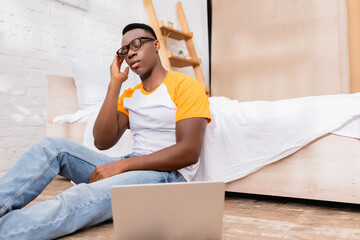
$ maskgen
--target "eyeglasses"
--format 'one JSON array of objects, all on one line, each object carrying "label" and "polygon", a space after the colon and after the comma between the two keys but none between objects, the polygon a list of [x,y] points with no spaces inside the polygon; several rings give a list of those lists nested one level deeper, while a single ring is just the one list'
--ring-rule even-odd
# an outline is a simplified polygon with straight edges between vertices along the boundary
[{"label": "eyeglasses", "polygon": [[127,45],[122,47],[116,52],[119,57],[123,59],[126,57],[130,49],[134,51],[136,51],[141,48],[143,44],[142,40],[150,40],[155,41],[155,39],[146,37],[139,37],[134,39]]}]

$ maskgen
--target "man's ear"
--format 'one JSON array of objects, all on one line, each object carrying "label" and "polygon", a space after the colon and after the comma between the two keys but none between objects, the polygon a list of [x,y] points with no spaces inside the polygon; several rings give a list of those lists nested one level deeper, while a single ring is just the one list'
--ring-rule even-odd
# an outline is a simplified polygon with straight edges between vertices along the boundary
[{"label": "man's ear", "polygon": [[160,47],[160,42],[157,40],[155,40],[154,43],[155,50],[156,52],[159,51]]}]

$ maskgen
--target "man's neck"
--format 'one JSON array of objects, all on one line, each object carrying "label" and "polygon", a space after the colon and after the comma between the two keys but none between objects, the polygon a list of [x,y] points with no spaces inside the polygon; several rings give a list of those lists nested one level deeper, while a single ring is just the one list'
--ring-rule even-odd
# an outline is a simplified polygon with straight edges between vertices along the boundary
[{"label": "man's neck", "polygon": [[162,67],[164,66],[161,65],[159,65],[153,69],[146,77],[141,77],[142,84],[145,91],[150,92],[157,88],[165,78],[167,74],[167,70]]}]

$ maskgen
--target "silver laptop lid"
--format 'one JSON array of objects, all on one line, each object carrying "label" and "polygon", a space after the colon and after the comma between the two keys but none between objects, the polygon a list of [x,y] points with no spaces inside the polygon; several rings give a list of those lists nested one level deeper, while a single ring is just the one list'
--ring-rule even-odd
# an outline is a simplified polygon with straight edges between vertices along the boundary
[{"label": "silver laptop lid", "polygon": [[191,182],[189,183],[178,183],[150,184],[115,186],[111,188],[111,197],[113,216],[115,235],[115,239],[152,239],[156,240],[167,239],[221,239],[225,186],[224,182]]}]

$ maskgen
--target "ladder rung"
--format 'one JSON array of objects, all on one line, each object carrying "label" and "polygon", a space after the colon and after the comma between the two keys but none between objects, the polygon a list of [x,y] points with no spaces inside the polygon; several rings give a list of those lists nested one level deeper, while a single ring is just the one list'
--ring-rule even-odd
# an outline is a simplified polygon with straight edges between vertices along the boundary
[{"label": "ladder rung", "polygon": [[164,25],[163,22],[164,21],[159,21],[159,26],[161,30],[163,36],[173,38],[171,39],[181,40],[185,40],[189,39],[193,37],[193,33],[191,32],[187,33],[180,31],[177,30],[170,27]]},{"label": "ladder rung", "polygon": [[199,59],[189,59],[176,56],[172,55],[172,51],[167,51],[167,55],[169,59],[172,66],[181,68],[183,67],[187,67],[191,66],[193,67],[197,66],[201,64],[201,60]]}]

